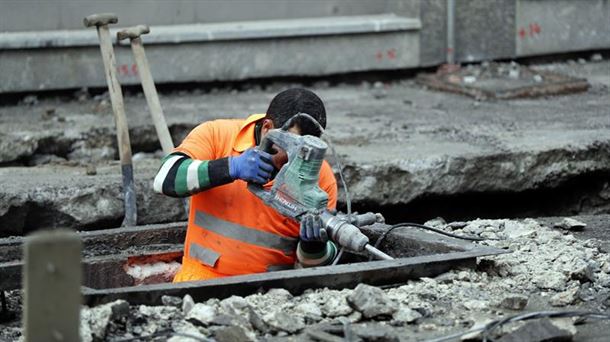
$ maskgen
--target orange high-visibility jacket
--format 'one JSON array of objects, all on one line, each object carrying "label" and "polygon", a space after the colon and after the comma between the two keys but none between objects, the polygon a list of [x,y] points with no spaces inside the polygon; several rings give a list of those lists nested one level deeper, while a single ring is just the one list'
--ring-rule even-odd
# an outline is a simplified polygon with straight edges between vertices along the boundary
[{"label": "orange high-visibility jacket", "polygon": [[[191,197],[189,217],[182,267],[175,277],[174,282],[208,279],[225,276],[255,273],[291,268],[295,262],[295,255],[299,232],[299,224],[295,221],[279,214],[273,208],[269,207],[247,189],[247,182],[240,180],[236,180],[231,183],[216,187],[199,193]],[[217,120],[204,123],[195,128],[175,151],[184,153],[197,160],[213,160],[239,154],[247,149],[255,146],[254,129],[256,122],[264,118],[265,114],[255,114],[244,120]],[[319,186],[329,194],[328,209],[335,209],[337,196],[337,184],[331,168],[325,160],[321,166]]]}]

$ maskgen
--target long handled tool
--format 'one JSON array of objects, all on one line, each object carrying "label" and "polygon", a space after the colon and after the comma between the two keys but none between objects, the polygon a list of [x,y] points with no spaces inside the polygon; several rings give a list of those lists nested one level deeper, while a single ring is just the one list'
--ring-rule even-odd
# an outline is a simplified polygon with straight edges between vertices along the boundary
[{"label": "long handled tool", "polygon": [[133,27],[122,30],[117,33],[117,39],[120,41],[129,38],[135,61],[142,86],[153,121],[159,139],[164,153],[167,154],[171,153],[174,147],[171,136],[166,123],[163,112],[146,57],[142,41],[140,36],[150,32],[149,26],[143,25],[138,25]]},{"label": "long handled tool", "polygon": [[100,43],[100,48],[103,60],[108,87],[112,105],[117,132],[117,137],[122,174],[124,198],[125,215],[122,226],[132,226],[136,225],[137,219],[137,212],[135,188],[133,175],[132,156],[128,128],[124,108],[122,91],[116,75],[116,63],[110,33],[108,28],[108,24],[114,24],[118,22],[118,18],[115,14],[107,13],[102,14],[94,14],[84,18],[84,25],[87,27],[96,26]]},{"label": "long handled tool", "polygon": [[[174,146],[164,115],[159,98],[145,53],[141,37],[141,35],[149,33],[151,29],[146,25],[138,25],[133,27],[127,28],[117,33],[117,39],[120,41],[129,38],[131,46],[141,83],[158,137],[165,156],[173,151]],[[188,200],[184,199],[183,203],[187,216],[189,212]]]}]

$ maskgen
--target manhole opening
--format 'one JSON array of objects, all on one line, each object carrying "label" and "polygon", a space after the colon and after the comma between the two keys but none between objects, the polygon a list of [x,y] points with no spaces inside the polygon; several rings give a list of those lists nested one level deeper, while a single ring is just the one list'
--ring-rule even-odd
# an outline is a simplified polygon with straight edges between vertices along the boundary
[{"label": "manhole opening", "polygon": [[[83,285],[93,290],[108,290],[154,284],[164,284],[171,287],[171,281],[178,268],[182,255],[182,245],[186,230],[186,223],[116,229],[81,233],[84,244],[83,268],[84,272]],[[432,276],[441,273],[466,260],[474,260],[477,256],[501,253],[501,251],[451,238],[410,228],[396,229],[386,236],[379,245],[380,249],[397,259],[389,262],[385,267],[398,275],[400,267],[420,267],[414,274],[421,276]],[[21,239],[0,239],[0,289],[5,290],[19,288],[21,279]],[[346,252],[337,268],[350,264],[349,269],[341,269],[343,280],[350,284],[349,279],[355,277],[352,273],[351,266],[356,265],[354,272],[366,272],[379,266],[377,261],[369,262],[369,255]],[[371,244],[375,244],[382,235],[390,226],[383,224],[370,225],[361,229],[369,238]],[[272,286],[277,283],[272,273],[278,274],[283,272],[270,272],[256,275],[256,286]],[[330,278],[337,277],[336,270],[326,267],[317,267],[316,279],[325,277],[327,272]],[[311,269],[285,271],[294,273],[295,279],[303,275],[304,279],[312,275],[307,275]],[[436,268],[427,270],[417,265],[426,262],[436,264]],[[423,257],[421,261],[416,260]]]}]

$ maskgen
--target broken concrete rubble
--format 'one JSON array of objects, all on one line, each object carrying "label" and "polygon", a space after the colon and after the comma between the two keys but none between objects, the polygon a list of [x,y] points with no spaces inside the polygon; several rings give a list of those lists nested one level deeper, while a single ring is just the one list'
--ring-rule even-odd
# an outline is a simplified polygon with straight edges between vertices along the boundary
[{"label": "broken concrete rubble", "polygon": [[360,284],[355,289],[352,294],[347,297],[348,303],[354,307],[357,310],[362,313],[365,318],[374,318],[380,316],[388,316],[393,314],[397,309],[397,305],[390,299],[386,295],[381,289],[364,284]]},{"label": "broken concrete rubble", "polygon": [[[488,257],[479,260],[478,270],[460,269],[451,271],[434,278],[423,278],[385,289],[363,284],[354,289],[335,290],[311,289],[296,297],[284,289],[276,289],[243,297],[233,296],[223,300],[211,299],[202,303],[194,303],[188,294],[184,299],[168,297],[163,300],[165,307],[131,306],[129,316],[111,315],[113,303],[83,310],[83,318],[94,312],[104,312],[107,319],[94,321],[83,319],[83,331],[96,331],[97,336],[102,336],[105,330],[106,339],[145,336],[169,329],[167,337],[178,342],[181,333],[208,338],[230,338],[257,340],[275,338],[305,338],[312,329],[342,338],[346,331],[360,338],[393,340],[402,336],[438,336],[457,331],[465,331],[477,324],[532,309],[540,301],[547,308],[576,308],[583,305],[594,305],[594,310],[608,310],[610,290],[605,287],[607,276],[602,265],[609,260],[608,254],[601,252],[596,241],[572,239],[558,231],[531,219],[523,220],[478,220],[467,222],[473,232],[491,230],[504,240],[484,240],[481,244],[498,245],[506,242],[512,253]],[[572,277],[582,269],[584,259],[595,277]],[[507,227],[512,227],[519,232],[535,231],[537,234],[505,234]],[[511,325],[499,330],[502,335],[512,331],[521,325]],[[536,277],[551,274],[547,286],[542,277]],[[457,232],[447,224],[442,230]],[[506,273],[495,272],[495,268],[505,269]]]}]

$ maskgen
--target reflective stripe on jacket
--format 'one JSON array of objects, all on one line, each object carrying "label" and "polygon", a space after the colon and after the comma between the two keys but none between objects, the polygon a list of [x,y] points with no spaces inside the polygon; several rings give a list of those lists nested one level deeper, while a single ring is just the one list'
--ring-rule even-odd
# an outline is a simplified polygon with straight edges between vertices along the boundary
[{"label": "reflective stripe on jacket", "polygon": [[[266,205],[247,189],[247,183],[241,180],[236,180],[231,183],[215,187],[192,196],[186,240],[183,264],[174,281],[198,280],[231,275],[255,273],[292,268],[295,262],[295,253],[298,240],[299,226],[297,222],[281,215]],[[264,113],[250,116],[245,120],[217,120],[204,123],[195,128],[175,151],[182,152],[197,160],[213,160],[239,154],[249,148],[254,147],[254,127],[256,122],[264,117]],[[335,179],[329,164],[324,161],[320,173],[320,187],[329,194],[328,208],[334,209],[336,205],[337,188]]]}]

